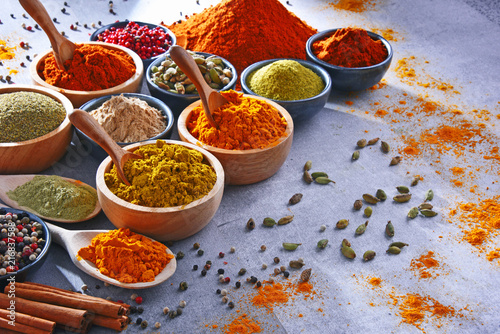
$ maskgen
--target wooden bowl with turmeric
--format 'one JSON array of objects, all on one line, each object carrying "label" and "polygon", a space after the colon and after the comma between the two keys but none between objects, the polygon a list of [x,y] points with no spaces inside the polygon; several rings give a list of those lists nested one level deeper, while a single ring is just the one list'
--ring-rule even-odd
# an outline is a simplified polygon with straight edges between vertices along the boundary
[{"label": "wooden bowl with turmeric", "polygon": [[[73,106],[69,99],[54,90],[32,85],[19,85],[15,84],[0,88],[0,121],[3,130],[9,132],[1,135],[0,146],[0,174],[29,174],[38,173],[48,168],[64,155],[73,135],[73,129],[67,115],[73,110]],[[11,99],[13,93],[23,95]],[[9,117],[10,110],[19,110]],[[61,115],[55,115],[56,109],[61,111]],[[53,107],[55,102],[58,107]]]},{"label": "wooden bowl with turmeric", "polygon": [[97,42],[86,42],[77,45],[73,59],[66,62],[66,74],[55,66],[52,50],[48,50],[35,58],[30,66],[30,74],[33,84],[54,90],[63,94],[73,103],[74,107],[78,108],[86,102],[98,97],[121,93],[137,93],[141,88],[142,78],[144,74],[144,66],[140,57],[133,51],[125,47],[109,43]]},{"label": "wooden bowl with turmeric", "polygon": [[[131,160],[127,161],[124,169],[131,186],[127,188],[123,182],[115,178],[116,172],[110,157],[105,158],[97,170],[96,179],[96,187],[99,201],[104,212],[109,220],[118,228],[124,227],[159,241],[174,241],[186,238],[198,232],[210,222],[218,209],[223,195],[225,173],[221,164],[214,155],[196,145],[174,140],[153,140],[129,145],[123,149],[140,154],[146,160],[150,157],[155,170],[138,175],[137,170],[144,170],[148,168],[138,164],[147,164],[147,161]],[[185,159],[182,163],[178,164],[164,157],[163,153],[155,156],[152,152],[157,148],[161,148],[166,152],[171,148],[174,152],[175,159]],[[184,192],[187,186],[178,181],[185,183],[193,182],[197,186]],[[208,172],[209,174],[211,188],[204,181]],[[162,161],[168,161],[168,166],[163,169]],[[196,166],[190,164],[196,155]],[[193,193],[197,194],[188,199]],[[127,165],[129,162],[135,166]],[[186,152],[190,152],[189,158]],[[184,170],[184,175],[180,175]]]},{"label": "wooden bowl with turmeric", "polygon": [[[294,122],[287,110],[274,101],[258,96],[249,95],[233,91],[222,92],[233,106],[227,109],[233,109],[236,113],[225,116],[224,106],[212,113],[215,121],[219,124],[219,129],[212,128],[207,124],[200,101],[196,101],[183,110],[179,117],[177,125],[180,138],[184,141],[201,147],[213,154],[221,163],[224,168],[226,177],[225,182],[232,185],[243,185],[256,183],[267,179],[275,174],[285,161],[290,151],[293,139]],[[202,128],[196,126],[197,118],[201,119]],[[252,114],[262,105],[264,109],[256,114]],[[244,99],[251,102],[241,103],[239,99]],[[249,115],[245,114],[253,110]]]}]

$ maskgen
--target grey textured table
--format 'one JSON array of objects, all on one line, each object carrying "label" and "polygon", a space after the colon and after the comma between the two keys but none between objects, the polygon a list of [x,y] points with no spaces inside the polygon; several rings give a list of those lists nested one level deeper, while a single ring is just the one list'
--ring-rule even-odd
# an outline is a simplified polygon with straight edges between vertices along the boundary
[{"label": "grey textured table", "polygon": [[[252,321],[258,321],[262,333],[422,333],[500,333],[500,262],[496,255],[499,249],[499,139],[500,7],[497,1],[448,0],[398,1],[373,0],[366,11],[358,13],[337,9],[326,1],[290,1],[287,8],[318,30],[354,25],[373,31],[394,32],[391,41],[396,56],[381,88],[351,94],[332,92],[328,105],[310,121],[295,125],[294,141],[289,157],[278,173],[266,181],[246,186],[226,186],[220,208],[209,225],[195,236],[173,244],[171,250],[185,253],[174,276],[161,286],[147,290],[133,291],[106,286],[79,271],[62,248],[54,244],[43,267],[27,279],[31,281],[77,290],[85,283],[89,286],[88,294],[127,301],[134,291],[144,298],[142,318],[150,323],[146,330],[132,323],[125,332],[193,333],[220,332],[237,317],[245,312]],[[216,3],[212,1],[132,1],[114,0],[115,16],[108,12],[108,1],[79,1],[68,1],[67,14],[61,13],[62,1],[43,1],[49,13],[58,18],[58,25],[75,42],[86,41],[93,29],[84,29],[81,25],[126,19],[157,23],[169,23]],[[272,276],[274,256],[281,257],[281,265],[303,256],[307,268],[312,268],[313,294],[287,292],[288,302],[276,304],[272,311],[255,305],[249,300],[256,292],[244,279],[250,274],[263,280]],[[2,2],[0,38],[12,46],[27,40],[31,46],[29,50],[17,49],[15,59],[3,62],[0,72],[5,78],[9,69],[20,70],[11,77],[15,83],[30,84],[26,58],[49,48],[48,38],[39,29],[29,33],[21,24],[35,25],[16,1]],[[95,186],[95,172],[100,162],[91,157],[75,138],[65,157],[43,173],[76,178]],[[364,193],[374,193],[379,188],[385,189],[390,199],[376,205],[365,235],[354,237],[354,228],[367,220],[351,206]],[[437,217],[408,220],[406,215],[410,207],[419,205],[427,189],[433,189]],[[309,159],[313,161],[313,170],[327,172],[336,183],[325,186],[304,184],[301,179],[303,164]],[[271,228],[260,225],[266,216],[278,218],[289,214],[288,199],[297,192],[304,193],[303,201],[289,209],[296,215],[292,224]],[[364,148],[358,161],[350,161],[358,139],[379,137],[391,144],[392,152],[385,156],[378,145]],[[424,179],[411,189],[414,197],[410,203],[396,205],[391,199],[396,193],[395,186],[409,184],[415,174]],[[389,219],[396,227],[395,240],[410,243],[399,255],[388,255],[385,251],[391,240],[384,236],[384,226]],[[85,223],[59,225],[69,229],[101,229],[114,227],[103,213]],[[463,238],[481,223],[489,234],[481,244],[474,245]],[[341,255],[339,249],[342,238],[349,238],[358,255],[352,262]],[[468,203],[476,215],[485,209],[484,216],[468,227],[461,203]],[[183,315],[170,319],[161,313],[165,306],[175,309],[181,299],[187,302]],[[230,298],[237,306],[232,310],[222,303],[216,289],[228,288]],[[223,268],[232,281],[228,286],[218,282],[217,268]],[[295,252],[286,252],[281,246],[283,241],[303,243]],[[378,252],[373,261],[364,263],[360,257],[367,248]],[[279,276],[278,281],[294,286],[300,271],[292,269],[288,281]],[[401,60],[406,60],[408,68],[415,70],[415,77],[402,76]],[[347,230],[335,230],[335,222],[342,218],[351,219]],[[403,163],[389,168],[390,156],[403,155]],[[199,274],[207,259],[214,262],[206,277]],[[252,216],[258,224],[254,231],[247,231],[244,225]],[[328,248],[316,250],[317,240],[329,238]],[[198,257],[192,244],[198,241],[206,253]],[[407,314],[410,310],[423,317],[412,324]],[[414,296],[425,298],[423,305],[408,304]],[[180,281],[188,281],[189,290],[179,291]],[[243,278],[236,275],[242,266],[249,270]],[[421,257],[426,255],[432,259],[426,268]],[[90,333],[111,332],[95,326]],[[76,32],[68,27],[77,21],[81,24]],[[449,311],[440,318],[439,304]],[[380,278],[380,285],[370,284],[370,278]],[[242,288],[234,289],[234,281],[242,280]],[[157,331],[152,326],[157,320],[163,325]],[[262,244],[268,246],[265,252],[259,251]],[[231,246],[237,247],[234,255],[229,252]],[[474,210],[487,202],[491,206]],[[226,254],[223,259],[218,257],[219,251]],[[328,228],[320,233],[323,223]],[[260,269],[265,262],[269,269]],[[141,92],[149,94],[144,85]],[[192,270],[194,263],[201,269]]]}]

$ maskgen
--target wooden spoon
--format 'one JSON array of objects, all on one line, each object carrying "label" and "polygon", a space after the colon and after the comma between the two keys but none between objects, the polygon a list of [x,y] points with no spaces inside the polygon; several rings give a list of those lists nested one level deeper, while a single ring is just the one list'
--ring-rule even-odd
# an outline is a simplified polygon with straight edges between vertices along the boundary
[{"label": "wooden spoon", "polygon": [[[123,283],[100,273],[96,266],[91,262],[83,259],[79,261],[77,257],[78,252],[81,248],[89,246],[91,244],[91,240],[98,234],[108,232],[108,230],[67,230],[55,225],[46,222],[54,242],[60,245],[66,249],[73,263],[80,269],[90,275],[102,281],[122,288],[133,289],[141,289],[153,287],[162,283],[172,276],[176,269],[176,260],[174,256],[163,270],[155,277],[154,281],[149,282],[129,283]],[[166,251],[170,254],[174,254],[167,248]]]},{"label": "wooden spoon", "polygon": [[[7,196],[7,192],[15,189],[19,186],[31,180],[37,175],[33,174],[26,174],[24,175],[0,175],[0,199],[8,205],[14,208],[31,212],[36,215],[40,217],[48,220],[60,222],[65,223],[74,223],[83,221],[88,220],[94,217],[101,211],[101,207],[98,200],[96,203],[96,206],[93,212],[88,216],[84,218],[80,219],[63,219],[56,217],[51,217],[42,215],[30,208],[18,205],[18,202],[11,199]],[[73,183],[79,186],[85,186],[91,188],[95,193],[96,191],[94,188],[87,184],[80,181],[68,178],[62,177],[61,178]]]},{"label": "wooden spoon", "polygon": [[214,127],[218,129],[218,126],[212,116],[212,112],[229,102],[221,94],[209,86],[204,79],[196,63],[191,55],[183,48],[177,45],[170,47],[169,52],[170,56],[177,65],[187,76],[194,84],[200,96],[205,114],[210,124]]},{"label": "wooden spoon", "polygon": [[102,148],[107,152],[116,166],[119,177],[126,185],[130,186],[129,180],[128,182],[123,171],[123,167],[128,159],[143,159],[140,155],[135,154],[125,150],[116,143],[93,117],[93,116],[86,112],[75,108],[75,110],[67,116],[71,123],[97,143]]},{"label": "wooden spoon", "polygon": [[76,45],[63,36],[58,32],[45,8],[39,0],[18,0],[22,6],[28,13],[40,26],[46,33],[52,46],[53,51],[56,63],[60,70],[65,70],[64,63],[67,60],[72,59],[76,48]]}]

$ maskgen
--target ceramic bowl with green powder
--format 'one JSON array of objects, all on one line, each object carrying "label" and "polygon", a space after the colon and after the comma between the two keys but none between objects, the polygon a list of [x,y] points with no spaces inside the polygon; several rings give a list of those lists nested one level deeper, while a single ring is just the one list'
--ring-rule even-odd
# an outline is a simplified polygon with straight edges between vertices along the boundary
[{"label": "ceramic bowl with green powder", "polygon": [[272,59],[258,62],[251,65],[242,72],[241,79],[241,84],[243,92],[254,95],[261,96],[274,101],[281,105],[289,112],[292,117],[294,122],[307,120],[311,118],[323,109],[328,99],[331,89],[331,79],[327,72],[319,66],[305,60],[293,59]]}]

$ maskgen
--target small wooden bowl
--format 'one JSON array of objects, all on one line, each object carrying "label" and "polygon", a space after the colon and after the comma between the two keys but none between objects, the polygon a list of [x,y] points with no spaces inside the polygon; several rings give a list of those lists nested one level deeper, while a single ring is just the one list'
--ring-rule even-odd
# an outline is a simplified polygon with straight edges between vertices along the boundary
[{"label": "small wooden bowl", "polygon": [[136,67],[136,71],[134,75],[122,84],[107,89],[95,91],[85,91],[69,90],[48,84],[42,79],[38,73],[38,70],[47,56],[53,51],[49,50],[37,56],[30,65],[30,75],[33,82],[37,85],[54,90],[63,94],[72,102],[75,108],[78,108],[86,102],[98,97],[121,93],[137,93],[141,88],[142,79],[144,72],[144,67],[141,58],[133,51],[122,46],[109,43],[97,42],[86,42],[83,44],[98,45],[110,49],[123,51],[132,57]]},{"label": "small wooden bowl", "polygon": [[[214,168],[217,176],[216,182],[212,190],[205,196],[184,206],[180,206],[164,208],[156,208],[136,205],[121,199],[111,192],[104,181],[104,174],[110,170],[112,166],[111,158],[107,157],[99,166],[96,176],[96,187],[99,201],[104,212],[113,225],[119,228],[123,227],[152,238],[159,241],[172,241],[184,239],[198,232],[209,223],[219,207],[222,198],[224,186],[224,171],[222,166],[215,156],[198,146],[174,140],[163,140],[167,144],[178,144],[201,152],[205,158],[206,162]],[[129,151],[133,151],[142,145],[155,144],[155,140],[133,144],[123,148]]]},{"label": "small wooden bowl", "polygon": [[265,101],[275,107],[279,112],[286,119],[287,127],[285,131],[286,135],[282,137],[268,147],[263,149],[235,150],[222,149],[207,145],[201,142],[193,136],[188,130],[186,124],[192,110],[201,104],[201,100],[192,103],[180,114],[177,125],[180,138],[182,140],[203,148],[213,154],[221,163],[224,169],[226,177],[225,184],[238,185],[253,184],[264,180],[275,174],[286,160],[292,145],[294,125],[291,115],[281,106],[277,103],[263,97],[244,94],[245,97],[249,97]]},{"label": "small wooden bowl", "polygon": [[0,88],[0,94],[23,91],[44,94],[56,100],[61,103],[66,111],[66,116],[62,123],[55,129],[49,133],[40,137],[30,140],[12,143],[0,143],[0,174],[31,174],[38,173],[46,169],[61,158],[64,154],[68,145],[70,144],[73,133],[73,128],[67,116],[73,109],[73,106],[69,99],[60,93],[50,89],[29,85],[11,85]]}]

